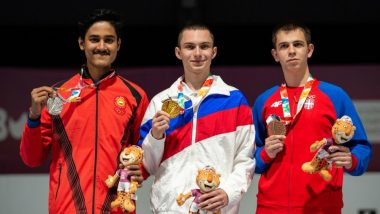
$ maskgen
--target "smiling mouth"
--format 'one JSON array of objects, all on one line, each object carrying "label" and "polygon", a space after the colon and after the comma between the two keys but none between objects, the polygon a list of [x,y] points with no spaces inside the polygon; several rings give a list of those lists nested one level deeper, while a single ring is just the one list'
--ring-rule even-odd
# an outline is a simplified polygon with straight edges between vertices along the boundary
[{"label": "smiling mouth", "polygon": [[192,61],[192,63],[199,64],[203,63],[203,61]]},{"label": "smiling mouth", "polygon": [[213,187],[210,185],[204,184],[205,187],[211,189]]},{"label": "smiling mouth", "polygon": [[94,56],[105,57],[110,55],[108,54],[101,54],[97,53],[93,55],[96,55]]}]

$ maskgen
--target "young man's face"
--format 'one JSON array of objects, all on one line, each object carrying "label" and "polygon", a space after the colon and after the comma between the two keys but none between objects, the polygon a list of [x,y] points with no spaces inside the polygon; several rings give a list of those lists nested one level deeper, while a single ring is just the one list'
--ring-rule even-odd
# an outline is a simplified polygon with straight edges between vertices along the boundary
[{"label": "young man's face", "polygon": [[78,41],[81,50],[83,50],[87,59],[87,65],[91,70],[91,68],[104,69],[104,68],[109,69],[112,63],[116,58],[120,45],[121,40],[117,38],[117,35],[114,27],[108,22],[104,21],[100,21],[95,23],[90,27],[86,33],[84,40],[80,37]]},{"label": "young man's face", "polygon": [[182,60],[185,72],[191,72],[195,73],[210,72],[210,68],[212,59],[216,56],[217,48],[213,46],[213,41],[210,34],[209,30],[185,30],[183,33],[182,38],[180,42],[180,46],[175,48],[175,53],[178,59]]},{"label": "young man's face", "polygon": [[292,70],[301,68],[302,69],[307,67],[307,59],[311,57],[314,49],[314,46],[311,44],[307,44],[303,31],[298,29],[290,31],[279,31],[277,34],[276,48],[272,49],[272,54],[276,62],[279,62],[284,70]]}]

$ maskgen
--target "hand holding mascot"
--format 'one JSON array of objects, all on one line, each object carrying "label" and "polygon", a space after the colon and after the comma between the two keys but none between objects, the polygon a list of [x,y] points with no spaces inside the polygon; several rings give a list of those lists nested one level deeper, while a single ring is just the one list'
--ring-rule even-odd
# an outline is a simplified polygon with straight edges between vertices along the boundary
[{"label": "hand holding mascot", "polygon": [[[189,192],[184,194],[182,193],[176,197],[177,205],[182,206],[186,201],[188,199],[193,195],[194,199],[190,207],[189,214],[208,213],[205,211],[201,210],[198,208],[199,198],[203,193],[207,193],[217,189],[220,183],[220,174],[217,174],[214,168],[209,166],[204,167],[206,168],[200,169],[198,170],[198,174],[196,178],[196,182],[199,188],[200,189],[193,189]],[[220,211],[216,211],[218,212],[214,212],[214,214],[220,214]]]},{"label": "hand holding mascot", "polygon": [[[317,152],[311,161],[307,162],[302,165],[302,171],[309,173],[314,173],[318,172],[324,180],[329,181],[333,178],[329,171],[332,167],[332,161],[327,160],[327,157],[332,153],[329,148],[333,145],[339,145],[347,142],[351,140],[355,132],[356,128],[353,124],[352,119],[348,116],[344,115],[339,119],[335,122],[332,128],[332,138],[323,138],[322,140],[314,142],[310,147],[310,152]],[[349,152],[349,148],[347,148],[346,152]]]},{"label": "hand holding mascot", "polygon": [[127,166],[135,164],[135,165],[139,165],[142,161],[143,157],[143,150],[137,146],[134,145],[127,147],[121,152],[119,156],[120,164],[120,169],[117,170],[114,176],[109,175],[105,182],[108,188],[113,187],[119,179],[117,191],[117,196],[115,200],[111,202],[111,208],[119,207],[125,212],[133,212],[135,209],[135,203],[134,201],[136,198],[135,194],[137,190],[138,185],[138,181],[130,181],[128,174]]}]

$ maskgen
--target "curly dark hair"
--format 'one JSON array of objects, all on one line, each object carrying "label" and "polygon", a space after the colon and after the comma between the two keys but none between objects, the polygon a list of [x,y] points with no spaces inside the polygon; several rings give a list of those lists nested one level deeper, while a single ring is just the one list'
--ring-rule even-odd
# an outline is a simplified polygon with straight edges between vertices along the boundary
[{"label": "curly dark hair", "polygon": [[108,9],[95,9],[87,16],[82,20],[78,22],[78,26],[79,36],[80,38],[84,39],[86,34],[88,30],[94,23],[102,21],[106,21],[110,23],[115,29],[118,38],[120,38],[122,33],[123,27],[123,23],[122,18],[120,14],[112,10]]}]

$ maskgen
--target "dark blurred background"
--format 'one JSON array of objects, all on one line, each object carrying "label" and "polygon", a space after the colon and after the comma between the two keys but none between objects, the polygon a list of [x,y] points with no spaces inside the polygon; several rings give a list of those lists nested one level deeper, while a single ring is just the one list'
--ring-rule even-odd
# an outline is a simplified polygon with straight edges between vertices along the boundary
[{"label": "dark blurred background", "polygon": [[84,62],[84,57],[78,47],[76,22],[94,8],[104,7],[114,9],[124,15],[126,22],[125,34],[123,39],[121,52],[116,62],[116,66],[160,66],[175,65],[179,63],[174,56],[174,48],[179,27],[190,20],[205,23],[213,29],[218,47],[218,54],[213,65],[227,66],[246,65],[269,65],[274,64],[270,52],[271,46],[271,29],[278,23],[290,19],[301,21],[310,27],[312,31],[312,40],[316,47],[311,63],[316,64],[378,64],[380,60],[380,44],[379,40],[380,14],[380,1],[372,0],[338,0],[330,1],[322,0],[318,1],[284,0],[237,0],[230,1],[220,0],[146,0],[130,1],[126,0],[114,1],[59,1],[43,0],[37,1],[16,0],[3,2],[0,17],[0,24],[1,30],[0,37],[2,46],[0,66],[51,67],[75,67]]}]

